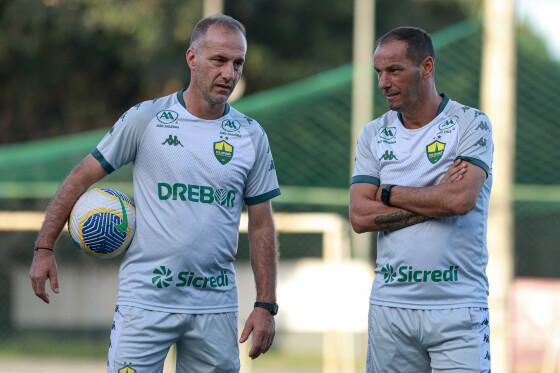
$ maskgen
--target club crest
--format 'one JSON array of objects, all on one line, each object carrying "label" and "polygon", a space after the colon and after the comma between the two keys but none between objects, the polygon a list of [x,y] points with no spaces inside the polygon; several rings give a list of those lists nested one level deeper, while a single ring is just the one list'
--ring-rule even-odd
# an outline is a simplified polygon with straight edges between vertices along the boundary
[{"label": "club crest", "polygon": [[214,145],[214,153],[217,160],[223,165],[227,164],[232,158],[234,149],[234,147],[225,141],[221,140],[223,141],[215,142]]},{"label": "club crest", "polygon": [[440,142],[436,140],[435,141],[428,145],[426,147],[427,156],[429,161],[433,164],[437,163],[441,158],[443,155],[445,147],[445,143]]}]

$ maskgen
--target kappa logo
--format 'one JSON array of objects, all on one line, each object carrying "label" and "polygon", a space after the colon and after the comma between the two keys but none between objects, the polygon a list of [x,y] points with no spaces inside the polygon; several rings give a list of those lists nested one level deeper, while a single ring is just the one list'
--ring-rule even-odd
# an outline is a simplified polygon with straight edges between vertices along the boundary
[{"label": "kappa logo", "polygon": [[271,159],[271,160],[268,171],[276,170],[275,169],[275,167],[273,159]]},{"label": "kappa logo", "polygon": [[490,129],[487,123],[488,122],[481,121],[475,129],[475,130],[479,130],[480,129],[485,131],[489,131]]},{"label": "kappa logo", "polygon": [[445,147],[445,143],[440,142],[436,140],[435,141],[428,145],[426,147],[427,156],[429,161],[433,164],[437,163],[442,157],[444,152]]},{"label": "kappa logo", "polygon": [[230,144],[223,140],[222,141],[216,142],[214,144],[214,154],[217,160],[223,165],[227,164],[232,158],[233,157],[234,147]]},{"label": "kappa logo", "polygon": [[166,124],[172,123],[176,121],[178,117],[178,113],[174,111],[170,110],[162,110],[156,114],[156,118],[157,118],[159,122]]},{"label": "kappa logo", "polygon": [[165,267],[166,266],[162,266],[159,268],[154,269],[153,274],[156,275],[152,277],[152,283],[158,287],[158,288],[167,287],[169,286],[172,281],[173,278],[171,274],[171,270]]},{"label": "kappa logo", "polygon": [[383,139],[384,140],[389,140],[393,139],[396,135],[396,127],[383,127],[379,132],[379,137]]},{"label": "kappa logo", "polygon": [[486,138],[482,137],[474,144],[480,146],[487,147],[487,142]]},{"label": "kappa logo", "polygon": [[386,150],[384,154],[378,159],[381,160],[394,160],[392,159],[398,160],[398,158],[394,155],[393,151]]},{"label": "kappa logo", "polygon": [[177,136],[169,135],[169,136],[162,144],[162,145],[167,144],[172,146],[176,146],[181,145],[179,146],[184,147],[180,141],[181,140],[178,140]]},{"label": "kappa logo", "polygon": [[223,120],[221,125],[223,130],[227,132],[234,132],[239,130],[241,126],[240,122],[236,120],[232,120],[226,119],[227,120]]}]

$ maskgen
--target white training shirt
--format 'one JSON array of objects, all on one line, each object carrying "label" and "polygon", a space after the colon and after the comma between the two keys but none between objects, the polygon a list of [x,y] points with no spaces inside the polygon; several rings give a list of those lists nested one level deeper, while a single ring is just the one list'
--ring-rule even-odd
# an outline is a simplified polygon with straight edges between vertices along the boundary
[{"label": "white training shirt", "polygon": [[226,112],[218,120],[202,120],[186,111],[181,91],[168,96],[138,104],[127,111],[117,122],[92,153],[108,173],[132,161],[133,170],[134,198],[136,206],[136,232],[121,264],[117,303],[159,311],[182,313],[216,313],[237,311],[237,289],[233,263],[237,251],[239,223],[243,200],[248,205],[262,203],[280,194],[275,169],[266,134],[259,124],[226,104]]},{"label": "white training shirt", "polygon": [[419,129],[408,129],[403,126],[399,113],[390,111],[365,126],[358,140],[352,183],[391,184],[413,187],[436,186],[456,159],[460,158],[484,169],[487,177],[474,209],[465,215],[434,219],[391,232],[379,232],[377,243],[377,268],[370,299],[372,304],[394,307],[418,309],[437,309],[463,307],[487,307],[488,281],[485,272],[488,260],[486,233],[490,193],[492,182],[492,167],[493,147],[491,123],[485,114],[478,110],[460,104],[443,95],[444,99],[435,118],[430,123]]}]

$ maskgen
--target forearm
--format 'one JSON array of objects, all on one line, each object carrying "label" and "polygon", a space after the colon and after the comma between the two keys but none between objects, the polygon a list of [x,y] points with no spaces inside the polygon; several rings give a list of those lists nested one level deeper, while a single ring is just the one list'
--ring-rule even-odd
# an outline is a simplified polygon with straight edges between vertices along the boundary
[{"label": "forearm", "polygon": [[381,202],[370,200],[361,200],[358,206],[351,206],[351,222],[354,229],[357,233],[373,231],[393,231],[417,224],[429,220],[430,218],[412,211],[394,207],[387,206]]},{"label": "forearm", "polygon": [[251,229],[249,235],[251,264],[253,269],[256,286],[256,290],[257,294],[256,301],[271,303],[276,301],[277,256],[276,244],[274,226],[263,226]]},{"label": "forearm", "polygon": [[424,187],[413,187],[395,186],[391,188],[391,193],[390,202],[392,206],[412,211],[418,214],[433,217],[445,217],[465,214],[472,208],[467,204],[470,199],[461,198],[460,186],[457,184],[441,184],[439,185]]},{"label": "forearm", "polygon": [[38,247],[46,247],[53,248],[56,241],[63,228],[74,205],[78,198],[93,184],[106,175],[105,171],[101,167],[98,161],[93,156],[88,155],[82,162],[75,167],[64,181],[55,195],[49,207],[41,230],[38,235],[35,245]]},{"label": "forearm", "polygon": [[65,224],[75,202],[79,197],[88,188],[80,184],[68,179],[67,177],[55,195],[49,207],[41,230],[38,235],[35,245],[38,247],[46,247],[53,248],[55,243]]}]

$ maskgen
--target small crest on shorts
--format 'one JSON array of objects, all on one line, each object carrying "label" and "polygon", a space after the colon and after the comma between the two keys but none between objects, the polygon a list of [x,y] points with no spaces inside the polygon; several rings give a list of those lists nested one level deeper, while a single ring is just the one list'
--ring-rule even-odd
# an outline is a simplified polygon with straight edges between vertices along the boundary
[{"label": "small crest on shorts", "polygon": [[437,163],[441,158],[443,155],[445,147],[445,143],[439,142],[437,140],[426,146],[426,149],[428,160],[433,164]]},{"label": "small crest on shorts", "polygon": [[123,367],[124,368],[119,369],[118,373],[136,373],[136,370],[131,368],[128,364],[127,366]]}]

